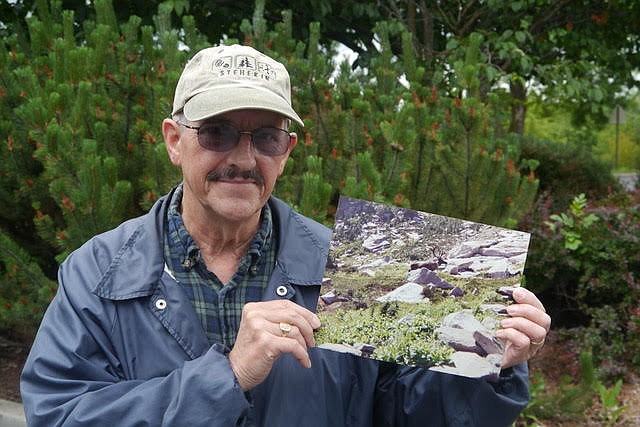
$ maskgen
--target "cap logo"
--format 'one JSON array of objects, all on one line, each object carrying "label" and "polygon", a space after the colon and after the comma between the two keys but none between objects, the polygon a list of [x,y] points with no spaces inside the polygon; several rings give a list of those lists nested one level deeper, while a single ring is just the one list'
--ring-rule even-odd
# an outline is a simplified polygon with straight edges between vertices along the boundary
[{"label": "cap logo", "polygon": [[276,78],[276,73],[273,66],[266,62],[260,62],[254,57],[246,55],[237,55],[235,56],[228,56],[216,58],[213,62],[212,67],[217,72],[220,77],[228,76],[256,78],[269,81]]},{"label": "cap logo", "polygon": [[214,68],[225,69],[231,68],[232,64],[232,57],[230,56],[225,56],[227,57],[223,57],[215,59],[213,65]]}]

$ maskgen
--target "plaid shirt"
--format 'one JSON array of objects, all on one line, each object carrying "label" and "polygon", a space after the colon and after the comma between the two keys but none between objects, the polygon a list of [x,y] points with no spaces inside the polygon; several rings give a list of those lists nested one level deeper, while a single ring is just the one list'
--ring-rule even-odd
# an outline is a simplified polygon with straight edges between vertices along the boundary
[{"label": "plaid shirt", "polygon": [[269,280],[275,264],[276,248],[273,236],[271,211],[268,205],[263,208],[261,224],[246,255],[240,261],[238,269],[230,281],[226,285],[213,273],[208,270],[199,249],[186,229],[179,211],[184,188],[180,185],[173,194],[168,211],[164,247],[164,253],[167,266],[190,299],[201,322],[210,344],[221,343],[231,349],[235,342],[240,323],[242,308],[248,302],[256,302],[261,300],[263,291]]}]

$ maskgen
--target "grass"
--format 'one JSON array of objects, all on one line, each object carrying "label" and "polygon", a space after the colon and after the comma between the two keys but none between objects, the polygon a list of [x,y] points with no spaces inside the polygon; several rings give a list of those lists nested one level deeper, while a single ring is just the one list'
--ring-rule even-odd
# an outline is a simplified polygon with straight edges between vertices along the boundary
[{"label": "grass", "polygon": [[505,279],[468,279],[440,274],[442,278],[466,291],[463,297],[442,296],[423,303],[377,303],[376,298],[406,283],[406,269],[396,264],[390,264],[378,269],[373,277],[358,272],[334,270],[328,272],[327,276],[331,278],[331,288],[340,295],[350,297],[338,309],[320,308],[318,314],[323,325],[316,333],[316,342],[321,343],[335,343],[351,345],[362,343],[373,345],[375,349],[371,357],[381,360],[416,366],[428,367],[447,363],[453,350],[438,339],[435,332],[446,315],[465,309],[471,310],[481,319],[487,316],[498,318],[479,309],[480,305],[486,303],[504,303],[496,289],[501,286],[512,286],[518,282],[517,278]]}]

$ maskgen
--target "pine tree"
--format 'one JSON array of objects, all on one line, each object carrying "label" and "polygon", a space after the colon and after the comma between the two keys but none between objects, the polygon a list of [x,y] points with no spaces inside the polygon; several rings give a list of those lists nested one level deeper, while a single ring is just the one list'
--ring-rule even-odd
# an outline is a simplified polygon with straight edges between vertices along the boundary
[{"label": "pine tree", "polygon": [[[329,202],[335,203],[339,194],[396,204],[421,210],[499,225],[513,225],[531,204],[537,190],[537,181],[533,175],[521,176],[518,140],[513,138],[498,137],[494,129],[499,128],[502,119],[496,95],[483,95],[482,84],[487,67],[480,58],[482,37],[473,35],[448,76],[443,70],[426,70],[415,56],[411,35],[395,24],[381,23],[375,28],[381,44],[380,56],[371,59],[369,72],[352,71],[345,63],[339,66],[336,74],[331,52],[321,53],[318,44],[320,29],[317,25],[310,25],[308,45],[282,42],[290,32],[286,18],[282,27],[270,32],[263,25],[258,33],[245,22],[246,40],[251,43],[259,40],[263,45],[258,47],[286,60],[294,80],[294,103],[306,122],[304,142],[294,152],[282,184],[277,188],[282,197],[300,207],[304,213],[317,217],[317,206],[308,212],[305,207],[315,205],[308,200],[322,193],[317,191],[307,194],[302,181],[307,164],[304,159],[312,155],[324,159],[321,176],[334,190]],[[393,56],[389,40],[390,35],[403,34],[403,56]]]},{"label": "pine tree", "polygon": [[[179,43],[188,43],[193,50],[205,46],[205,40],[196,32],[193,17],[183,18],[183,34],[171,28],[168,9],[161,7],[155,19],[156,27],[142,26],[140,18],[133,16],[125,24],[117,25],[111,0],[96,0],[95,5],[95,20],[85,20],[79,26],[72,11],[62,9],[60,2],[39,0],[35,14],[27,19],[28,35],[17,32],[2,44],[0,80],[1,139],[7,142],[0,147],[1,153],[7,161],[0,165],[1,201],[12,207],[1,214],[2,237],[11,251],[0,252],[0,295],[4,303],[16,308],[16,298],[27,300],[26,306],[42,303],[38,289],[50,289],[57,266],[69,253],[94,235],[114,227],[126,219],[144,213],[156,199],[179,181],[179,172],[169,163],[160,134],[160,123],[170,112],[174,86],[188,54]],[[11,290],[17,279],[14,271],[32,271],[31,279],[20,283],[25,292],[17,294]],[[16,327],[25,318],[8,310],[2,329]],[[34,254],[20,262],[14,253]]]}]

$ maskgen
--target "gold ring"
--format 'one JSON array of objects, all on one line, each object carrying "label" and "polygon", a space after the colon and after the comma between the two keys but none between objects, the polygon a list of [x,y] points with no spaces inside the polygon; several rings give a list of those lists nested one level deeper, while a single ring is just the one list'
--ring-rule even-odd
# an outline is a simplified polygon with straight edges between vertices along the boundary
[{"label": "gold ring", "polygon": [[280,322],[279,325],[279,327],[283,337],[286,337],[291,332],[292,328],[292,326],[288,323],[284,322]]},{"label": "gold ring", "polygon": [[539,346],[543,345],[545,341],[545,338],[543,338],[539,341],[536,341],[530,340],[530,344],[532,345]]}]

